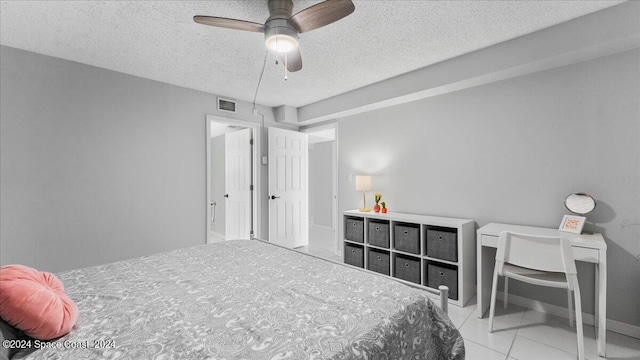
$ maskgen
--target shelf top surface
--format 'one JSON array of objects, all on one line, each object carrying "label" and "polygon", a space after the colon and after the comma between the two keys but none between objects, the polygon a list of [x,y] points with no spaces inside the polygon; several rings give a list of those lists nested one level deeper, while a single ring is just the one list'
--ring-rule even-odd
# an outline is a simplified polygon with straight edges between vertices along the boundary
[{"label": "shelf top surface", "polygon": [[418,223],[429,225],[448,227],[458,227],[468,223],[473,223],[473,220],[465,219],[443,217],[424,215],[413,214],[394,212],[383,213],[367,212],[361,212],[357,210],[352,210],[344,211],[343,215],[363,217],[374,219],[388,220],[401,222]]}]

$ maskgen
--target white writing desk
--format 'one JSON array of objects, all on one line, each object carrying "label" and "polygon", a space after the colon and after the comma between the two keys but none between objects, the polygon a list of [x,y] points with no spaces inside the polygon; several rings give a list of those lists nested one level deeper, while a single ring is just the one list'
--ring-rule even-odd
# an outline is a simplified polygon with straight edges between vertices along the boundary
[{"label": "white writing desk", "polygon": [[495,259],[495,248],[497,248],[499,234],[503,231],[508,231],[527,234],[546,236],[556,236],[568,239],[571,243],[575,260],[593,263],[595,264],[595,324],[597,328],[597,344],[599,356],[605,357],[606,345],[606,319],[607,267],[606,255],[607,247],[602,234],[574,234],[560,231],[555,229],[494,223],[490,223],[477,230],[477,316],[481,319],[489,307]]}]

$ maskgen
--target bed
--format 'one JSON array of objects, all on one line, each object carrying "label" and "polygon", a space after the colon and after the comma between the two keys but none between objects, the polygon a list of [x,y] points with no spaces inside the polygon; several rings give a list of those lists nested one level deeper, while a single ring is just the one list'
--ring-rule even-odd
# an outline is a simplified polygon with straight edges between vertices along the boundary
[{"label": "bed", "polygon": [[387,278],[256,240],[240,240],[186,248],[125,261],[59,273],[68,294],[77,304],[81,316],[70,333],[53,342],[39,345],[40,349],[16,353],[13,359],[464,359],[465,353],[463,339],[446,314],[426,296],[424,290],[416,289]]}]

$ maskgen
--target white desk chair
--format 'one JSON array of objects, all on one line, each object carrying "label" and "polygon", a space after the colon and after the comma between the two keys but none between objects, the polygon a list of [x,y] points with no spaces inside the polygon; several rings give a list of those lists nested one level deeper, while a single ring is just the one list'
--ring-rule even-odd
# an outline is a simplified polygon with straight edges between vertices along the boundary
[{"label": "white desk chair", "polygon": [[[569,240],[558,237],[547,237],[507,232],[500,232],[496,256],[491,297],[488,331],[493,333],[493,323],[497,288],[498,276],[504,276],[506,281],[510,278],[536,285],[568,289],[569,298],[569,308],[571,312],[571,292],[575,293],[576,313],[576,324],[578,347],[578,356],[580,360],[584,360],[584,340],[582,324],[582,312],[577,273],[571,246]],[[505,295],[507,291],[507,285],[505,281]]]}]

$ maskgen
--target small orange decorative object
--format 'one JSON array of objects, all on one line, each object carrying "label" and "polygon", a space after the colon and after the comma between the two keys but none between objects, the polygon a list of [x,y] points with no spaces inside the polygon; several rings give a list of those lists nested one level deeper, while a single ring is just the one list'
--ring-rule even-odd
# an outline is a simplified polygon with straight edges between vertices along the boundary
[{"label": "small orange decorative object", "polygon": [[387,208],[382,208],[381,211],[383,213],[387,213]]},{"label": "small orange decorative object", "polygon": [[375,193],[374,198],[375,202],[375,206],[373,208],[374,212],[378,213],[378,211],[379,213],[381,208],[379,204],[379,203],[381,199],[381,193]]},{"label": "small orange decorative object", "polygon": [[387,213],[386,203],[384,202],[381,203],[382,207],[381,212],[383,213]]}]

